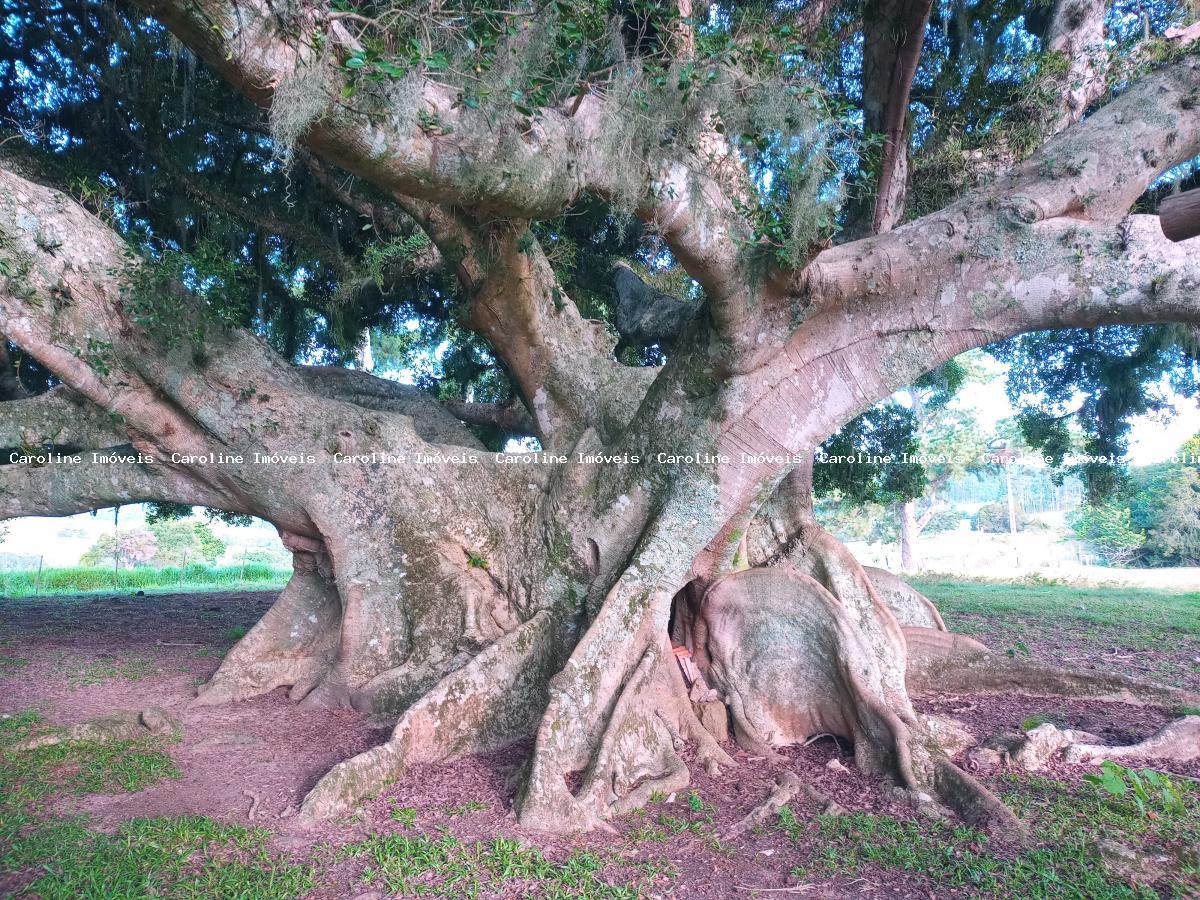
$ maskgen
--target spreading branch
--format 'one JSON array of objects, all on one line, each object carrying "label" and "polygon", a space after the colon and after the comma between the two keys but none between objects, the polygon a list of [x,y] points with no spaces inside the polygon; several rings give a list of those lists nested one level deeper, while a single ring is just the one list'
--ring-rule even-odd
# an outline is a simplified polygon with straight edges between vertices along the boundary
[{"label": "spreading branch", "polygon": [[[225,509],[232,512],[247,513],[252,511],[231,506],[227,497],[208,490],[194,479],[168,466],[122,461],[97,463],[88,458],[79,462],[61,461],[40,465],[13,464],[0,466],[0,520],[28,516],[65,516],[93,510],[142,502],[168,502]],[[131,450],[122,456],[136,457],[136,451]]]},{"label": "spreading branch", "polygon": [[863,97],[864,131],[883,137],[872,201],[862,204],[858,222],[851,222],[847,230],[852,234],[882,233],[891,229],[903,215],[907,188],[908,152],[907,120],[910,94],[932,6],[931,0],[873,0],[864,12]]},{"label": "spreading branch", "polygon": [[412,419],[414,429],[420,437],[433,444],[480,448],[482,444],[458,422],[462,417],[450,406],[437,403],[430,395],[416,387],[378,377],[363,371],[331,367],[314,367],[304,367],[300,370],[306,383],[314,393],[369,409],[401,414]]},{"label": "spreading branch", "polygon": [[[613,155],[603,137],[611,125],[606,104],[613,101],[588,93],[574,99],[565,109],[541,109],[521,134],[497,133],[489,127],[464,127],[469,117],[482,115],[456,103],[455,91],[431,78],[418,81],[421,106],[437,118],[439,129],[423,129],[389,109],[373,115],[333,101],[305,132],[302,142],[314,153],[398,198],[405,197],[470,208],[481,214],[523,220],[547,219],[559,215],[587,193],[603,196],[628,196],[631,173],[642,173],[636,213],[659,230],[681,263],[717,304],[733,300],[742,284],[739,245],[749,233],[725,186],[734,158],[725,141],[705,147],[699,155],[669,161],[659,169]],[[249,99],[269,108],[277,87],[306,65],[318,65],[310,48],[288,41],[268,0],[199,0],[138,0],[138,6],[157,18]]]},{"label": "spreading branch", "polygon": [[127,444],[129,436],[113,416],[64,387],[59,386],[45,393],[24,399],[0,403],[0,448],[25,449],[48,447],[67,449],[98,449]]}]

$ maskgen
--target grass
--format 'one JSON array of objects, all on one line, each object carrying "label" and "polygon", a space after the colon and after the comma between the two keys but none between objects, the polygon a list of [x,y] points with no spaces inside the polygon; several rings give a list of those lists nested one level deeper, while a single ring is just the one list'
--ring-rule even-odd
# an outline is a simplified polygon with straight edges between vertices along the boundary
[{"label": "grass", "polygon": [[251,586],[263,589],[281,588],[291,575],[290,569],[279,569],[260,564],[217,566],[190,563],[183,572],[179,567],[158,568],[142,567],[118,570],[115,581],[112,568],[95,567],[46,568],[39,577],[37,571],[0,572],[0,597],[11,598],[96,592],[151,590],[190,591]]},{"label": "grass", "polygon": [[451,806],[446,808],[446,814],[451,817],[458,817],[466,815],[472,812],[480,811],[487,808],[486,804],[479,801],[471,800],[462,804]]},{"label": "grass", "polygon": [[84,818],[63,818],[47,814],[45,804],[57,794],[137,792],[164,779],[182,776],[157,739],[108,742],[67,742],[29,750],[13,750],[15,744],[46,729],[36,711],[26,711],[0,720],[0,873],[25,872],[30,878],[24,892],[48,900],[161,897],[194,900],[217,897],[280,900],[302,896],[312,888],[311,871],[276,857],[265,848],[269,832],[223,824],[202,816],[135,818],[124,823],[112,834],[93,831]]},{"label": "grass", "polygon": [[[869,865],[912,873],[944,885],[969,890],[972,896],[1047,898],[1158,898],[1159,892],[1107,867],[1100,853],[1100,841],[1114,838],[1137,852],[1156,854],[1183,851],[1200,843],[1200,791],[1182,782],[1173,785],[1185,797],[1178,810],[1158,809],[1152,817],[1139,810],[1130,798],[1105,795],[1088,785],[1075,785],[1032,776],[1009,775],[1005,779],[1011,789],[1003,797],[1017,814],[1034,825],[1036,845],[1018,852],[990,848],[988,836],[971,828],[861,813],[818,818],[821,846],[792,875],[805,877],[854,874]],[[1200,871],[1185,861],[1167,878],[1173,896],[1196,896],[1200,888]],[[807,821],[800,821],[785,807],[777,826],[799,844],[812,836]]]},{"label": "grass", "polygon": [[[549,860],[538,850],[514,839],[498,837],[486,842],[464,843],[445,831],[435,834],[374,834],[362,841],[346,844],[336,851],[335,860],[362,859],[365,863],[360,880],[399,895],[428,894],[441,897],[474,898],[484,894],[606,900],[631,900],[644,895],[638,885],[609,883],[600,876],[613,860],[593,851],[577,850],[560,863]],[[666,873],[663,867],[642,870],[648,878]]]},{"label": "grass", "polygon": [[1171,591],[1128,587],[1078,587],[1045,582],[1009,582],[967,581],[936,578],[914,578],[909,581],[933,602],[944,615],[983,615],[1002,618],[1011,615],[1050,620],[1069,620],[1124,629],[1134,622],[1141,629],[1156,631],[1168,630],[1200,636],[1200,593]]}]

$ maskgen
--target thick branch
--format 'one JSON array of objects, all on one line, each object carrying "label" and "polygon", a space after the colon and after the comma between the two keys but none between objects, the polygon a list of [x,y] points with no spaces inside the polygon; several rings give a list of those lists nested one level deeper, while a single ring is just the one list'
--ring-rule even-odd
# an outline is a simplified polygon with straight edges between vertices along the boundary
[{"label": "thick branch", "polygon": [[23,449],[50,447],[69,449],[98,449],[121,445],[129,442],[129,436],[113,417],[65,387],[59,386],[45,393],[22,400],[0,403],[0,448]]},{"label": "thick branch", "polygon": [[[1190,56],[1138,81],[1121,96],[1048,142],[1043,148],[996,185],[971,194],[941,211],[902,226],[889,234],[837,246],[822,253],[794,284],[795,290],[815,301],[833,304],[857,298],[880,298],[881,305],[893,305],[926,292],[931,284],[953,281],[955,268],[996,258],[997,241],[1008,231],[1059,217],[1116,225],[1155,178],[1165,170],[1200,154],[1200,107],[1193,99],[1200,86],[1200,57]],[[935,304],[928,305],[932,316],[940,312]]]},{"label": "thick branch", "polygon": [[1081,119],[1089,106],[1101,97],[1106,89],[1106,77],[1109,61],[1105,40],[1104,22],[1109,0],[1056,0],[1045,41],[1046,50],[1063,54],[1069,63],[1063,79],[1062,104],[1052,125],[1052,133],[1058,133]]},{"label": "thick branch", "polygon": [[354,404],[369,409],[400,414],[412,418],[414,429],[420,437],[429,443],[481,448],[479,441],[461,425],[454,410],[448,410],[419,388],[375,376],[363,371],[329,367],[302,367],[300,371],[309,388],[318,395]]},{"label": "thick branch", "polygon": [[1195,189],[1187,192],[1169,197],[1160,204],[1159,215],[1163,233],[1171,241],[1180,242],[1200,235],[1200,190]]},{"label": "thick branch", "polygon": [[521,435],[531,435],[535,433],[535,423],[525,408],[516,402],[501,403],[477,402],[466,402],[453,399],[449,399],[442,402],[443,407],[455,417],[468,424],[496,427],[504,431]]},{"label": "thick branch", "polygon": [[656,344],[665,348],[670,348],[697,310],[697,306],[689,304],[666,292],[659,290],[648,284],[627,264],[619,261],[613,268],[613,279],[618,299],[616,324],[622,343],[636,347]]},{"label": "thick branch", "polygon": [[[440,129],[422,129],[411,110],[388,109],[372,115],[335,101],[331,87],[329,107],[307,129],[303,142],[314,152],[391,194],[469,207],[491,215],[524,219],[551,219],[588,192],[603,196],[627,196],[630,172],[642,171],[638,214],[657,225],[683,264],[711,295],[720,297],[741,280],[737,276],[737,239],[726,223],[741,221],[716,179],[706,173],[708,165],[724,166],[728,152],[713,159],[680,160],[656,172],[632,159],[616,159],[605,149],[604,131],[622,120],[619,109],[609,116],[608,102],[588,93],[565,109],[542,109],[521,133],[497,133],[479,114],[457,103],[454,90],[428,78],[419,82],[420,107],[439,121]],[[268,107],[278,86],[303,67],[321,65],[314,50],[289,43],[269,0],[138,0],[137,5],[157,18],[249,99]],[[352,43],[334,22],[324,37],[337,48],[348,50]],[[301,32],[327,29],[318,12],[306,23],[292,23]]]},{"label": "thick branch", "polygon": [[850,227],[851,233],[866,234],[888,232],[904,213],[908,162],[908,138],[906,128],[910,93],[921,51],[932,5],[931,0],[872,0],[864,11],[863,96],[864,132],[882,136],[883,142],[878,166],[873,203],[863,205],[863,221]]},{"label": "thick branch", "polygon": [[247,513],[252,511],[229,507],[228,497],[220,496],[169,467],[125,462],[95,463],[87,452],[78,463],[66,457],[56,457],[59,461],[40,466],[18,464],[0,465],[0,519],[28,516],[62,516],[133,503],[156,501],[208,506]]}]

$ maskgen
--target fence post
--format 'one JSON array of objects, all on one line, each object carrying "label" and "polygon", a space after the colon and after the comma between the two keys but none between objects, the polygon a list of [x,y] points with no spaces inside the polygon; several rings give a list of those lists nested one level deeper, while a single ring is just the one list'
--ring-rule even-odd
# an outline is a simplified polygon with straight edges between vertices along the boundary
[{"label": "fence post", "polygon": [[119,590],[119,569],[120,559],[119,536],[119,528],[118,524],[120,507],[114,507],[114,546],[113,550],[114,560],[114,567],[113,571],[114,583],[114,590]]},{"label": "fence post", "polygon": [[179,579],[179,584],[181,587],[184,582],[186,573],[186,568],[188,561],[188,553],[185,549]]},{"label": "fence post", "polygon": [[243,551],[239,576],[239,587],[244,587],[244,573],[246,561],[246,552],[244,549]]},{"label": "fence post", "polygon": [[35,597],[39,596],[40,592],[40,581],[41,579],[44,561],[44,555],[39,557],[39,564],[37,574],[35,581],[34,594]]}]

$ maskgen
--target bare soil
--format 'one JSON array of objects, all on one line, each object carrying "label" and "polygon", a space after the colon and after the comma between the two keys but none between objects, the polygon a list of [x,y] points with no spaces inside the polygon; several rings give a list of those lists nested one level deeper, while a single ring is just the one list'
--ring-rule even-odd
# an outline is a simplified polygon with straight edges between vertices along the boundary
[{"label": "bare soil", "polygon": [[[729,748],[741,765],[712,778],[693,766],[693,788],[706,806],[698,815],[681,793],[617,823],[615,833],[572,836],[526,832],[515,825],[507,783],[529,749],[523,745],[448,764],[415,768],[350,819],[311,832],[299,829],[290,814],[310,787],[335,763],[387,739],[389,727],[352,712],[299,710],[281,690],[255,700],[217,707],[190,708],[196,684],[210,676],[241,629],[250,627],[275,599],[272,593],[227,592],[195,594],[0,600],[0,714],[36,708],[49,723],[74,724],[118,708],[139,709],[156,703],[183,721],[182,740],[168,749],[184,776],[135,793],[62,798],[57,811],[86,813],[99,829],[131,817],[191,813],[270,828],[280,849],[301,856],[403,826],[391,817],[394,807],[415,808],[415,828],[428,833],[443,827],[465,842],[503,836],[523,839],[558,861],[579,848],[598,850],[619,860],[604,873],[607,882],[645,884],[647,896],[699,898],[750,897],[754,889],[790,888],[808,897],[918,897],[967,895],[933,884],[921,874],[868,866],[852,877],[796,878],[789,873],[819,846],[817,832],[797,843],[772,826],[719,845],[711,831],[674,833],[662,826],[662,816],[681,819],[711,816],[719,834],[768,797],[777,773],[788,769],[847,809],[914,818],[917,811],[882,782],[855,772],[850,748],[829,737],[786,750],[774,761]],[[918,709],[952,715],[967,724],[981,739],[1037,715],[1123,743],[1142,739],[1170,718],[1167,711],[1096,702],[974,696],[917,698]],[[363,864],[326,855],[315,899],[353,897],[369,890],[358,881]],[[800,820],[818,812],[813,802],[798,798],[791,806]],[[1141,653],[1150,667],[1171,666],[1170,654]],[[1200,777],[1200,765],[1162,764],[1162,769]],[[1080,772],[1060,766],[1053,776],[1074,781]],[[836,759],[847,769],[826,767]],[[647,876],[646,863],[660,872]],[[256,818],[247,817],[255,799]]]}]

